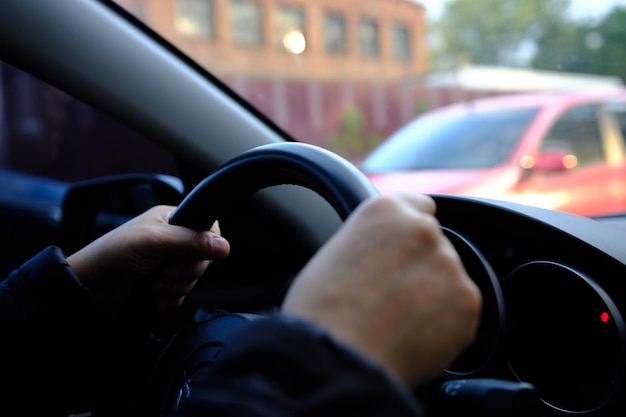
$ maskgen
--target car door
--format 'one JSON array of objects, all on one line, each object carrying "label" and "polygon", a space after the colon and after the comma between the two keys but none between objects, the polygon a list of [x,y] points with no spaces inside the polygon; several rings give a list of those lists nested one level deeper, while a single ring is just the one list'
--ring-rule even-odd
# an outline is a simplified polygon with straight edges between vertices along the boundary
[{"label": "car door", "polygon": [[531,169],[520,188],[521,194],[537,205],[585,215],[592,215],[623,210],[626,208],[626,168],[624,156],[624,144],[622,134],[610,113],[600,103],[580,105],[569,109],[556,119],[540,143],[539,155],[549,152],[561,152],[564,157],[560,169]]}]

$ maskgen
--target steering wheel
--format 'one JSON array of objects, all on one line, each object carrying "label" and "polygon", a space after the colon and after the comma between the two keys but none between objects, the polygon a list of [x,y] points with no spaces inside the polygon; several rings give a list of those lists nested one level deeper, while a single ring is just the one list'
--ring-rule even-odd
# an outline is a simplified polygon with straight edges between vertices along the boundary
[{"label": "steering wheel", "polygon": [[[326,199],[344,220],[363,200],[378,194],[377,190],[361,171],[344,159],[328,150],[304,143],[286,142],[265,145],[246,151],[228,162],[196,186],[184,199],[170,218],[170,223],[198,230],[208,229],[219,216],[223,212],[255,192],[274,185],[290,184],[303,186],[316,192]],[[214,197],[219,195],[219,200]]]},{"label": "steering wheel", "polygon": [[[365,199],[378,195],[378,191],[362,172],[346,160],[327,150],[313,145],[293,142],[284,142],[265,145],[246,151],[228,162],[196,186],[181,202],[170,218],[170,223],[198,230],[207,230],[221,215],[257,191],[271,186],[289,184],[302,186],[316,192],[326,200],[343,220]],[[177,406],[188,382],[212,364],[224,345],[224,340],[240,325],[259,316],[247,314],[229,313],[217,314],[198,312],[193,325],[175,335],[163,350],[151,376],[144,404],[151,409],[149,415],[160,416],[169,415]]]}]

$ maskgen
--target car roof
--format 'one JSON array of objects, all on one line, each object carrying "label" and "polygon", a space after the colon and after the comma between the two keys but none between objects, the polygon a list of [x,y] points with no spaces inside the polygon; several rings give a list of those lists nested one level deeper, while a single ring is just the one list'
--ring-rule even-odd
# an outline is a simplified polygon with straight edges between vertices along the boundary
[{"label": "car roof", "polygon": [[617,98],[626,100],[626,88],[616,88],[593,90],[589,89],[583,90],[565,90],[541,92],[506,94],[479,98],[456,103],[439,108],[431,111],[430,114],[454,113],[473,112],[514,109],[550,107],[567,107],[579,104],[590,103]]}]

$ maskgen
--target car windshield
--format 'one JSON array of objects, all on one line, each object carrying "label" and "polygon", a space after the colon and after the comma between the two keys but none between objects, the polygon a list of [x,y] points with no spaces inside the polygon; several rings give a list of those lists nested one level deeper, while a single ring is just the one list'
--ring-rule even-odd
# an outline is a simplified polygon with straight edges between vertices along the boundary
[{"label": "car windshield", "polygon": [[452,117],[434,115],[420,118],[404,127],[393,135],[365,159],[361,167],[365,172],[372,173],[436,169],[483,169],[495,167],[511,156],[512,151],[538,110],[534,108],[485,112],[472,112],[470,107],[469,112]]},{"label": "car windshield", "polygon": [[[435,169],[443,175],[443,169],[495,168],[513,154],[520,157],[515,161],[509,158],[507,190],[497,172],[475,184],[426,192],[472,193],[494,187],[488,195],[534,205],[538,201],[560,202],[544,206],[585,215],[626,212],[626,145],[622,111],[616,112],[626,101],[600,98],[592,101],[566,104],[567,98],[546,112],[550,115],[537,122],[528,106],[514,106],[489,113],[474,113],[446,120],[426,115],[445,106],[499,96],[515,97],[536,92],[623,92],[626,67],[626,0],[158,0],[115,0],[117,4],[138,18],[240,96],[289,138],[330,149],[366,171],[374,171],[398,178],[384,181],[394,183],[394,189],[424,190],[404,174],[408,170]],[[533,137],[519,139],[530,123],[540,126]],[[524,155],[511,149],[527,140]],[[567,130],[577,134],[563,136]]]}]

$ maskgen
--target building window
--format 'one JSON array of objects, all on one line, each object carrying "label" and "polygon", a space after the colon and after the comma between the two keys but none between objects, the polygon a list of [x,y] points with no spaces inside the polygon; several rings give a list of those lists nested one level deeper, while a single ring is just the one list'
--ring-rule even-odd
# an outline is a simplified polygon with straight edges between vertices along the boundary
[{"label": "building window", "polygon": [[344,54],[347,50],[347,43],[346,20],[343,15],[333,14],[327,14],[324,19],[324,43],[325,51],[330,54]]},{"label": "building window", "polygon": [[230,16],[231,22],[232,38],[235,43],[246,46],[258,46],[263,43],[262,18],[262,13],[260,4],[256,1],[248,0],[231,0],[231,12]]},{"label": "building window", "polygon": [[210,39],[214,37],[214,4],[213,0],[175,0],[175,28],[181,35],[192,38],[203,38]]},{"label": "building window", "polygon": [[276,15],[276,20],[277,36],[280,47],[284,47],[289,52],[298,54],[303,52],[306,46],[305,19],[305,12],[301,7],[284,5],[280,5],[277,10]]},{"label": "building window", "polygon": [[372,19],[363,19],[359,22],[358,31],[359,47],[361,56],[368,58],[378,57],[380,52],[379,49],[379,31],[377,22]]},{"label": "building window", "polygon": [[411,61],[412,57],[411,44],[411,33],[408,27],[402,24],[397,23],[393,25],[392,34],[392,45],[393,55],[395,59],[403,62],[407,62]]}]

